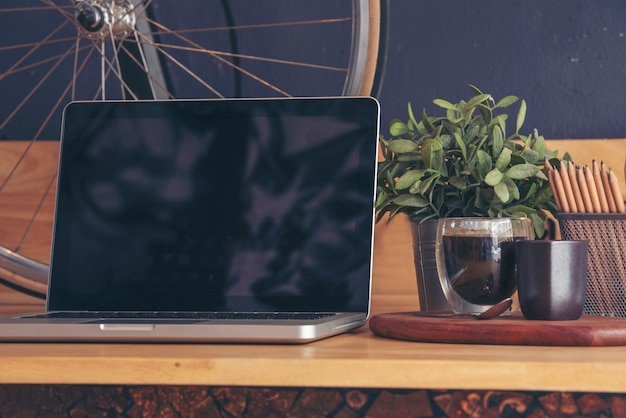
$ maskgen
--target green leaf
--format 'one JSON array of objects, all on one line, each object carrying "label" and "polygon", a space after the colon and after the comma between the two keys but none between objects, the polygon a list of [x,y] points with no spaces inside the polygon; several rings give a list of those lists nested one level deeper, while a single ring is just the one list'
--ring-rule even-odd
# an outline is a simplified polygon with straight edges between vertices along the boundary
[{"label": "green leaf", "polygon": [[466,132],[463,138],[463,141],[468,144],[473,142],[478,135],[480,130],[480,126],[474,126]]},{"label": "green leaf", "polygon": [[408,126],[403,122],[399,120],[395,120],[391,123],[389,131],[392,136],[401,136],[407,134],[409,131]]},{"label": "green leaf", "polygon": [[484,123],[488,125],[491,123],[492,117],[493,116],[492,111],[490,107],[481,103],[476,106],[476,107],[479,111],[483,119]]},{"label": "green leaf", "polygon": [[496,195],[501,202],[506,203],[509,201],[510,197],[509,191],[507,185],[503,182],[501,182],[494,186],[494,191]]},{"label": "green leaf", "polygon": [[535,151],[531,149],[525,149],[521,154],[525,161],[529,163],[535,163],[541,161],[543,161],[543,158],[540,158],[539,154]]},{"label": "green leaf", "polygon": [[429,139],[424,142],[422,149],[422,154],[426,168],[430,168],[434,170],[439,171],[442,165],[443,165],[444,155],[443,147],[439,141],[435,139]]},{"label": "green leaf", "polygon": [[411,122],[415,126],[417,127],[419,125],[414,115],[410,101],[408,104],[408,112],[409,118]]},{"label": "green leaf", "polygon": [[392,178],[395,178],[400,176],[410,167],[409,163],[403,163],[398,162],[396,163],[391,165],[390,168],[389,172],[390,172]]},{"label": "green leaf", "polygon": [[415,142],[409,140],[403,139],[396,139],[389,142],[388,148],[393,152],[399,154],[405,153],[414,152],[418,151],[419,147]]},{"label": "green leaf", "polygon": [[377,209],[381,207],[385,202],[387,198],[387,194],[384,190],[378,189],[377,188],[377,193],[375,205]]},{"label": "green leaf", "polygon": [[500,153],[497,160],[496,159],[495,167],[501,171],[505,171],[506,167],[507,168],[511,161],[511,156],[512,152],[509,148],[504,148]]},{"label": "green leaf", "polygon": [[480,179],[484,179],[484,178],[489,171],[491,171],[492,165],[492,161],[490,155],[484,151],[479,149],[477,152],[477,168],[479,173]]},{"label": "green leaf", "polygon": [[507,96],[501,99],[495,106],[495,108],[500,108],[507,107],[516,102],[520,99],[519,98],[511,95],[512,96]]},{"label": "green leaf", "polygon": [[452,139],[452,137],[448,134],[443,134],[439,136],[439,139],[444,149],[449,149],[456,145],[455,144]]},{"label": "green leaf", "polygon": [[424,174],[425,170],[412,170],[408,171],[401,176],[396,183],[396,190],[403,190],[407,189],[420,179],[421,179]]},{"label": "green leaf", "polygon": [[541,238],[542,238],[546,231],[544,221],[536,212],[534,213],[529,215],[532,221],[534,232],[536,237]]},{"label": "green leaf", "polygon": [[421,180],[417,180],[416,182],[411,185],[408,191],[409,193],[414,195],[421,194],[420,189],[420,187],[422,182]]},{"label": "green leaf", "polygon": [[536,212],[536,209],[523,205],[514,205],[506,208],[507,212],[512,215],[512,214],[519,213],[523,213],[527,215],[529,215]]},{"label": "green leaf", "polygon": [[520,198],[520,193],[519,189],[517,185],[513,180],[508,177],[505,176],[502,181],[507,187],[509,193],[510,199],[509,201],[503,203],[509,203],[510,201],[519,200]]},{"label": "green leaf", "polygon": [[541,170],[539,170],[535,175],[535,177],[539,178],[545,181],[548,181],[548,179],[544,172]]},{"label": "green leaf", "polygon": [[441,99],[436,99],[432,102],[436,105],[442,108],[454,111],[458,111],[458,108],[453,104],[445,100]]},{"label": "green leaf", "polygon": [[419,208],[424,207],[429,205],[428,200],[421,196],[417,195],[405,194],[406,195],[401,195],[397,197],[393,200],[393,203],[402,206],[414,207]]},{"label": "green leaf", "polygon": [[472,108],[476,107],[479,103],[481,103],[485,102],[492,97],[490,94],[478,94],[467,101],[466,108]]},{"label": "green leaf", "polygon": [[421,183],[419,187],[419,193],[423,195],[427,195],[433,186],[438,180],[441,177],[437,174],[433,175],[426,179],[422,182]]},{"label": "green leaf", "polygon": [[540,169],[536,166],[532,164],[524,163],[526,164],[521,164],[515,165],[506,171],[505,175],[511,179],[518,180],[525,179],[534,176]]},{"label": "green leaf", "polygon": [[394,180],[393,176],[391,172],[393,170],[389,170],[388,172],[387,170],[387,176],[386,181],[389,186],[394,194],[397,194],[397,192],[395,188]]},{"label": "green leaf", "polygon": [[454,137],[463,157],[464,160],[467,160],[467,151],[465,143],[459,133],[455,132]]},{"label": "green leaf", "polygon": [[495,168],[492,170],[486,175],[484,180],[487,185],[491,186],[495,186],[499,184],[502,180],[504,176],[504,172],[503,174],[499,169]]},{"label": "green leaf", "polygon": [[[462,115],[459,110],[457,108],[453,109],[447,109],[446,112],[446,121],[444,118],[443,122],[447,123],[448,125],[453,126],[458,124],[463,120]],[[453,129],[449,131],[453,133]]]},{"label": "green leaf", "polygon": [[422,157],[420,153],[416,151],[417,152],[413,152],[398,154],[396,157],[396,161],[401,162],[412,162],[421,161]]},{"label": "green leaf", "polygon": [[508,115],[504,114],[500,114],[500,115],[495,116],[492,121],[491,125],[498,126],[499,126],[505,136],[506,134],[506,122],[508,118]]},{"label": "green leaf", "polygon": [[434,127],[431,123],[426,113],[425,109],[423,109],[422,112],[422,116],[421,121],[423,125],[427,132],[432,132],[434,129]]},{"label": "green leaf", "polygon": [[448,179],[449,184],[453,187],[460,190],[465,190],[467,187],[467,182],[463,177],[457,176],[453,176]]},{"label": "green leaf", "polygon": [[[532,147],[533,151],[537,152],[539,160],[543,160],[545,156],[546,150],[546,142],[544,137],[540,135],[536,135],[536,138]],[[537,133],[536,129],[534,133]]]},{"label": "green leaf", "polygon": [[470,89],[474,92],[475,95],[478,95],[483,94],[481,90],[476,87],[475,85],[469,84]]},{"label": "green leaf", "polygon": [[520,104],[520,108],[518,112],[516,123],[516,133],[519,133],[523,124],[525,120],[527,110],[527,106],[525,100],[522,100]]},{"label": "green leaf", "polygon": [[500,127],[496,125],[493,128],[492,135],[493,139],[492,148],[492,156],[500,155],[504,147],[504,136],[502,131]]}]

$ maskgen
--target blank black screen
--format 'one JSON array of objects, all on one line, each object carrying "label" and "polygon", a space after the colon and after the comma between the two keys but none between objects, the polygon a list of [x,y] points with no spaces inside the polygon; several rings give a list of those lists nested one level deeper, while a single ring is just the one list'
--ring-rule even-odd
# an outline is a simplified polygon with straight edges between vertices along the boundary
[{"label": "blank black screen", "polygon": [[86,102],[69,104],[64,115],[48,309],[304,311],[366,311],[371,277],[371,246],[378,123],[378,104],[370,98],[275,99],[131,102]]}]

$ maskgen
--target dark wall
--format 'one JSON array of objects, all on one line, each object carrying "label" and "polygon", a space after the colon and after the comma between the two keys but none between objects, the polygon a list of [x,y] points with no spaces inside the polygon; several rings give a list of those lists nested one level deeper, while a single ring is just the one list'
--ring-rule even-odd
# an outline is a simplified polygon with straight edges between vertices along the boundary
[{"label": "dark wall", "polygon": [[450,0],[391,0],[390,8],[388,58],[382,89],[379,96],[382,106],[382,132],[387,133],[388,121],[392,118],[405,119],[407,102],[411,102],[415,112],[425,107],[434,115],[440,111],[432,105],[432,99],[439,98],[456,101],[470,97],[472,93],[467,86],[471,83],[499,98],[511,94],[527,99],[528,111],[524,133],[536,128],[547,138],[579,138],[626,137],[626,2],[619,0],[489,0],[470,1]]},{"label": "dark wall", "polygon": [[[382,87],[378,96],[382,104],[383,132],[391,118],[406,118],[406,103],[411,101],[416,112],[425,107],[431,112],[438,111],[432,104],[433,99],[441,97],[455,102],[472,95],[467,85],[471,83],[499,98],[511,93],[527,100],[529,109],[524,133],[536,128],[548,138],[626,137],[625,99],[626,95],[626,0],[385,0],[389,5],[387,64]],[[349,12],[350,0],[334,0],[303,2],[297,6],[288,0],[267,1],[257,7],[243,7],[240,1],[195,0],[190,2],[220,13],[197,13],[198,22],[179,21],[176,27],[201,24],[225,26],[221,3],[230,5],[237,24],[246,24],[252,16],[262,23],[288,15],[299,21],[328,12],[332,17]],[[312,26],[313,36],[303,26],[297,36],[256,39],[258,32],[242,32],[239,41],[265,46],[282,54],[291,49],[321,53],[319,60],[328,64],[337,53],[340,57],[347,49],[339,45],[338,39],[349,39],[341,32],[321,31]],[[62,77],[72,73],[73,54],[31,101],[13,119],[10,126],[0,129],[0,137],[29,138],[34,134],[26,132],[39,126],[31,115],[46,116],[68,81]],[[29,15],[29,31],[17,30],[20,23],[16,18],[25,14],[0,13],[2,45],[22,44],[41,39],[66,19],[56,10]],[[44,65],[5,79],[0,86],[0,124],[16,105],[49,69]],[[306,84],[294,77],[288,90],[293,94],[317,95],[338,94],[341,86],[310,78]],[[81,76],[82,82],[95,89],[99,76],[99,61]],[[52,117],[52,126],[41,138],[57,137],[61,113],[59,109]],[[251,72],[263,75],[275,73],[268,64],[250,61]],[[7,68],[23,51],[10,49],[0,54]],[[69,46],[53,43],[40,50],[60,53]],[[248,90],[244,82],[244,96],[268,96],[267,90]],[[310,40],[315,36],[325,36],[327,43],[316,49]],[[208,94],[192,82],[190,92],[204,97]],[[219,66],[211,72],[226,78],[229,73]],[[214,78],[221,89],[233,81]],[[75,27],[67,25],[68,34],[69,40],[75,33]],[[21,3],[39,5],[38,0],[21,0]],[[281,73],[282,82],[292,80],[288,74]],[[195,97],[182,90],[178,97]],[[95,97],[92,91],[80,98]],[[222,44],[210,44],[219,51]],[[183,15],[188,16],[188,11],[176,9]],[[161,14],[174,19],[170,12]],[[159,4],[174,4],[164,0]]]}]

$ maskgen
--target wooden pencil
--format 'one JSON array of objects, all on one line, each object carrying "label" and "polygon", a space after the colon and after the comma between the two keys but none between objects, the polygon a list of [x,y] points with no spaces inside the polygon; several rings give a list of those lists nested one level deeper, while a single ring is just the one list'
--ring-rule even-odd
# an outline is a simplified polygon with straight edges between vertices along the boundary
[{"label": "wooden pencil", "polygon": [[592,162],[593,176],[601,208],[601,213],[609,213],[609,208],[608,203],[604,189],[604,185],[603,185],[600,172],[597,161],[594,159]]},{"label": "wooden pencil", "polygon": [[602,213],[602,210],[599,199],[595,181],[594,180],[593,175],[589,167],[585,166],[583,169],[586,184],[589,191],[590,196],[593,207],[593,213]]},{"label": "wooden pencil", "polygon": [[560,204],[559,211],[564,212],[570,212],[570,208],[568,202],[563,186],[560,175],[558,174],[557,170],[550,170],[549,173],[551,181],[554,183],[554,187],[556,190],[558,196],[558,200]]},{"label": "wooden pencil", "polygon": [[588,213],[594,213],[594,206],[593,206],[590,194],[583,171],[581,167],[576,167],[577,182],[580,189],[584,204],[585,212]]},{"label": "wooden pencil", "polygon": [[610,186],[616,205],[616,211],[619,213],[626,213],[626,207],[617,177],[611,168],[609,168],[608,173],[608,177]]},{"label": "wooden pencil", "polygon": [[573,191],[568,172],[564,162],[561,160],[559,169],[557,175],[559,175],[561,179],[561,183],[563,184],[564,193],[567,200],[570,212],[578,212],[577,202],[576,202]]},{"label": "wooden pencil", "polygon": [[553,178],[553,172],[554,170],[546,157],[544,160],[544,171],[547,177],[548,177],[549,183],[556,206],[559,211],[562,211],[562,207],[559,196],[558,191],[556,188],[555,182]]},{"label": "wooden pencil", "polygon": [[607,201],[610,214],[611,213],[616,213],[617,211],[616,201],[616,196],[613,195],[613,192],[609,180],[607,167],[602,160],[600,163],[600,173],[604,191],[606,196]]},{"label": "wooden pencil", "polygon": [[586,210],[579,183],[578,183],[575,165],[570,160],[567,164],[567,169],[570,182],[578,210],[578,212],[582,213],[586,212]]}]

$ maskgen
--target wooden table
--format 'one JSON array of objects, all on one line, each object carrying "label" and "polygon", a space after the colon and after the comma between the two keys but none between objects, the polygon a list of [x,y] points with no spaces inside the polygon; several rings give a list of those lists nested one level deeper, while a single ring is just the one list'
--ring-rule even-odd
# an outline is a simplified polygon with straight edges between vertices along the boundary
[{"label": "wooden table", "polygon": [[[296,386],[379,388],[430,388],[626,392],[626,347],[563,348],[412,343],[375,337],[366,326],[354,332],[305,345],[234,345],[204,344],[200,345],[122,344],[0,344],[0,383],[93,384],[168,384],[226,386]],[[411,296],[377,295],[374,299],[375,312],[416,309]],[[32,308],[37,304],[22,304],[22,297],[3,297],[2,310],[19,310],[23,307]]]},{"label": "wooden table", "polygon": [[[370,414],[382,396],[397,400],[398,394],[388,390],[403,389],[403,397],[424,390],[447,389],[446,396],[470,399],[472,393],[484,394],[488,391],[520,392],[531,397],[539,390],[544,397],[558,395],[563,406],[563,393],[576,393],[580,400],[584,394],[626,394],[626,347],[575,347],[575,348],[433,344],[407,342],[376,337],[365,326],[353,332],[305,345],[289,346],[284,345],[158,344],[0,344],[0,384],[10,386],[0,386],[0,402],[9,405],[16,392],[24,391],[24,384],[39,385],[32,387],[60,390],[58,385],[112,385],[116,387],[168,385],[182,385],[186,387],[291,388],[342,389],[347,399],[356,392],[369,396],[368,389],[376,390],[375,399],[364,403]],[[418,310],[408,228],[401,219],[388,224],[378,224],[376,232],[372,313]],[[0,288],[0,313],[23,312],[42,309],[42,301]],[[30,163],[24,184],[34,188],[40,167],[49,171],[56,156],[53,145],[41,145],[51,151],[38,153]],[[42,248],[49,240],[40,232],[50,227],[50,213],[42,213],[33,252],[46,254]],[[22,219],[19,210],[10,208],[10,198],[0,201],[0,209],[12,219]],[[626,397],[603,395],[602,400],[616,409]],[[426,395],[441,396],[445,392],[434,391]],[[626,141],[619,140],[623,151]],[[356,409],[358,415],[366,411]]]}]

